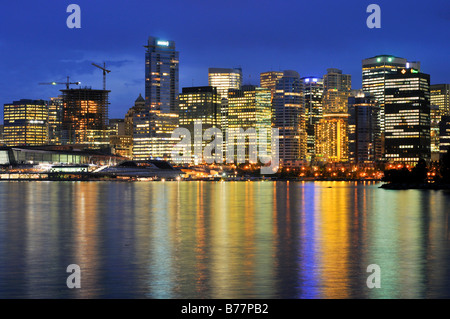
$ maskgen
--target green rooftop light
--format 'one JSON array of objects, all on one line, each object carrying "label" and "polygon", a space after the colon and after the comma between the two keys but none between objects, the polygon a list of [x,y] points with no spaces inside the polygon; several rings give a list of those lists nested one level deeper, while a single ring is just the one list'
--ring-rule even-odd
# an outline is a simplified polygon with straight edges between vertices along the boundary
[{"label": "green rooftop light", "polygon": [[391,57],[389,57],[388,60],[390,62],[392,62],[393,58]]},{"label": "green rooftop light", "polygon": [[377,58],[377,62],[381,62],[381,58]]}]

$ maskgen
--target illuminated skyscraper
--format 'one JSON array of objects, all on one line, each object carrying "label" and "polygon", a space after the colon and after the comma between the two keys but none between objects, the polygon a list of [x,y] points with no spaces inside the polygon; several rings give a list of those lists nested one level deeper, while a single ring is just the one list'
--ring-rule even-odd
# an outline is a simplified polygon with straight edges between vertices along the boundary
[{"label": "illuminated skyscraper", "polygon": [[450,84],[439,84],[435,85],[430,85],[430,103],[431,111],[430,109],[431,125],[431,152],[432,160],[435,161],[439,160],[440,148],[440,124],[442,116],[450,116]]},{"label": "illuminated skyscraper", "polygon": [[401,162],[415,165],[420,159],[430,160],[430,93],[429,89],[430,77],[428,74],[421,73],[416,69],[408,69],[404,68],[398,70],[396,74],[387,74],[385,84],[385,158],[391,162]]},{"label": "illuminated skyscraper", "polygon": [[432,105],[436,105],[439,107],[440,115],[443,116],[449,116],[450,114],[450,84],[438,84],[434,85],[430,85],[430,104]]},{"label": "illuminated skyscraper", "polygon": [[323,82],[324,87],[323,100],[323,114],[334,113],[346,113],[348,106],[348,98],[350,97],[351,87],[351,75],[346,74],[342,74],[342,70],[330,68],[332,69],[327,69],[327,74],[324,75]]},{"label": "illuminated skyscraper", "polygon": [[300,77],[297,72],[288,70],[283,72],[283,76],[277,80],[275,93],[272,100],[273,106],[273,126],[279,129],[279,156],[284,166],[291,166],[299,165],[299,162],[305,160],[306,152],[306,141],[305,118],[305,113],[302,104],[302,98]]},{"label": "illuminated skyscraper", "polygon": [[29,145],[31,146],[47,144],[48,140],[48,102],[41,100],[30,100],[22,99],[22,100],[13,102],[13,103],[4,105],[3,115],[4,125],[4,134],[3,132],[4,143],[8,146]]},{"label": "illuminated skyscraper", "polygon": [[323,115],[322,104],[323,106],[323,79],[316,77],[303,77],[301,80],[302,104],[305,110],[306,131],[307,135],[306,150],[306,160],[309,162],[314,161],[315,153],[315,126],[322,117]]},{"label": "illuminated skyscraper", "polygon": [[326,163],[333,162],[348,162],[348,114],[344,113],[330,113],[328,114],[324,114],[322,119],[316,124],[316,140],[315,147],[316,159],[317,161]]},{"label": "illuminated skyscraper", "polygon": [[444,155],[450,151],[450,116],[442,116],[440,123],[440,144],[439,142],[440,148],[440,157],[441,159]]},{"label": "illuminated skyscraper", "polygon": [[108,125],[109,120],[108,115],[109,102],[108,101],[108,95],[110,91],[106,90],[96,90],[88,88],[61,90],[63,102],[62,137],[62,144],[86,144],[89,148],[96,149],[104,148],[109,146]]},{"label": "illuminated skyscraper", "polygon": [[349,161],[357,165],[364,164],[370,164],[382,159],[381,140],[379,121],[379,106],[375,101],[374,97],[367,93],[361,91],[349,98]]},{"label": "illuminated skyscraper", "polygon": [[[191,153],[200,158],[201,154],[195,154],[197,149],[202,150],[202,155],[204,146],[211,141],[204,141],[202,137],[205,131],[212,127],[221,128],[221,107],[220,98],[215,87],[208,86],[206,87],[193,87],[183,88],[182,92],[179,96],[179,126],[186,128],[189,130],[192,140],[194,140],[194,148]],[[195,136],[200,136],[201,145],[195,145]]]},{"label": "illuminated skyscraper", "polygon": [[228,99],[228,89],[240,89],[242,85],[242,69],[240,68],[226,69],[228,68],[209,68],[208,73],[208,78],[209,86],[216,87],[218,93],[222,99]]},{"label": "illuminated skyscraper", "polygon": [[62,130],[63,108],[63,101],[62,97],[50,98],[49,108],[48,129],[48,144],[53,145],[62,145]]},{"label": "illuminated skyscraper", "polygon": [[179,52],[175,50],[175,42],[149,36],[145,59],[146,63],[145,70],[145,97],[146,105],[153,110],[159,110],[164,113],[177,113],[177,96],[179,92]]},{"label": "illuminated skyscraper", "polygon": [[[228,136],[232,136],[237,137],[232,140],[227,140],[227,147],[232,147],[236,151],[237,147],[244,147],[246,155],[244,159],[249,160],[253,157],[258,157],[253,152],[249,158],[249,145],[253,139],[253,145],[259,148],[257,152],[262,149],[266,149],[270,153],[271,145],[272,107],[271,102],[271,94],[270,90],[250,85],[245,85],[240,90],[234,89],[230,89],[228,93]],[[267,139],[259,138],[262,132],[267,132]],[[242,130],[247,131],[248,134],[242,132]],[[244,139],[248,137],[247,141]]]},{"label": "illuminated skyscraper", "polygon": [[380,108],[380,123],[382,136],[384,133],[384,114],[385,92],[385,86],[386,76],[389,74],[396,74],[399,69],[408,68],[414,68],[420,70],[420,62],[408,62],[406,59],[389,55],[380,55],[373,57],[362,60],[362,87],[363,91],[373,95]]},{"label": "illuminated skyscraper", "polygon": [[157,158],[162,158],[167,160],[171,160],[171,152],[173,148],[179,141],[179,139],[171,137],[172,133],[178,126],[178,114],[170,113],[163,113],[157,110],[150,110],[152,111],[137,112],[134,114],[133,121],[133,159],[138,160],[147,160]]},{"label": "illuminated skyscraper", "polygon": [[270,71],[266,72],[260,73],[260,87],[270,89],[271,91],[272,99],[275,93],[276,87],[278,80],[282,77],[284,73],[281,71]]}]

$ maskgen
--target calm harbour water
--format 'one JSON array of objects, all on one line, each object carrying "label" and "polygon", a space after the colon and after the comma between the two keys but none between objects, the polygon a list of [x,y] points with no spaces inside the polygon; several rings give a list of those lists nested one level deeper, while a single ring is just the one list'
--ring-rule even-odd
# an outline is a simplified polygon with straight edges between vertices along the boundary
[{"label": "calm harbour water", "polygon": [[[450,298],[450,193],[439,191],[406,190],[398,191],[379,189],[380,184],[342,182],[46,182],[0,182],[0,298],[347,298]],[[81,289],[67,289],[68,264],[78,264],[81,268]],[[381,266],[381,288],[369,289],[365,283],[369,274],[366,270],[371,263]]]}]

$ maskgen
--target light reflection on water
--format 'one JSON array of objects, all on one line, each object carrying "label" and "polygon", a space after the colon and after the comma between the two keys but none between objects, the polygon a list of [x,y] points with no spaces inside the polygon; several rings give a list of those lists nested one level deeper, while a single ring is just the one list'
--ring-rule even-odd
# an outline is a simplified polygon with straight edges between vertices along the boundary
[{"label": "light reflection on water", "polygon": [[[138,183],[98,182],[1,182],[0,187],[0,298],[450,298],[450,263],[449,220],[450,194],[440,191],[394,191],[379,189],[379,184],[339,182],[163,182]],[[67,289],[66,284],[66,266],[77,263],[82,269],[82,289]],[[381,289],[368,289],[366,282],[368,275],[366,269],[371,263],[381,266]]]}]

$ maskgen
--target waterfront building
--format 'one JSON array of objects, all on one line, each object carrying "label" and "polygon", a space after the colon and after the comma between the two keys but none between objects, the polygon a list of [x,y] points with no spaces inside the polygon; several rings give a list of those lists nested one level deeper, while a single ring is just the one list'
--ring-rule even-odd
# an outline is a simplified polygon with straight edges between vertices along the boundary
[{"label": "waterfront building", "polygon": [[385,89],[385,158],[390,162],[394,162],[407,163],[413,165],[417,163],[420,159],[430,160],[430,92],[429,90],[430,76],[421,72],[416,69],[405,69],[400,69],[394,74],[390,74],[386,75]]},{"label": "waterfront building", "polygon": [[327,74],[324,75],[323,80],[323,85],[324,89],[323,96],[323,114],[334,113],[347,113],[348,105],[348,98],[350,97],[351,87],[351,75],[343,74],[342,70],[331,68],[327,70]]},{"label": "waterfront building", "polygon": [[302,102],[301,82],[299,74],[295,71],[288,70],[283,72],[283,76],[277,81],[272,101],[273,107],[273,126],[279,130],[279,157],[283,166],[300,166],[306,158],[306,140],[305,117],[305,111]]},{"label": "waterfront building", "polygon": [[441,116],[450,116],[450,84],[438,84],[434,85],[430,85],[430,100],[431,132],[431,156],[433,161],[439,160],[440,154],[440,126]]},{"label": "waterfront building", "polygon": [[133,159],[138,160],[160,159],[171,160],[171,154],[173,147],[181,140],[177,138],[172,138],[172,133],[179,125],[179,118],[178,114],[170,113],[163,113],[158,110],[146,110],[135,113],[133,119]]},{"label": "waterfront building", "polygon": [[3,124],[4,122],[3,135],[4,143],[8,146],[28,145],[31,146],[48,144],[48,128],[49,106],[49,101],[23,99],[8,104],[4,104],[3,115]]},{"label": "waterfront building", "polygon": [[306,160],[309,162],[314,162],[315,156],[315,127],[323,115],[323,92],[324,88],[323,83],[323,79],[318,77],[303,77],[301,79],[302,105],[305,111],[306,141]]},{"label": "waterfront building", "polygon": [[380,122],[382,137],[384,136],[384,116],[385,94],[385,86],[386,76],[390,74],[396,74],[399,69],[408,68],[414,68],[420,71],[420,62],[409,62],[405,59],[391,55],[380,55],[362,60],[362,87],[363,91],[369,93],[374,97],[380,108]]},{"label": "waterfront building", "polygon": [[373,96],[368,93],[365,93],[361,90],[349,98],[349,116],[348,131],[349,139],[349,161],[354,164],[359,165],[370,164],[382,159],[381,138],[379,119],[379,107]]},{"label": "waterfront building", "polygon": [[275,92],[277,83],[279,79],[283,77],[284,73],[283,71],[269,71],[261,73],[260,74],[260,87],[270,89],[272,98],[273,99]]},{"label": "waterfront building", "polygon": [[442,116],[440,123],[440,144],[439,142],[440,148],[440,158],[441,160],[443,156],[450,151],[450,116]]},{"label": "waterfront building", "polygon": [[[194,140],[194,148],[192,151],[195,160],[200,160],[201,154],[196,154],[194,150],[202,150],[202,155],[204,146],[211,141],[202,138],[206,130],[213,127],[221,129],[221,100],[216,87],[208,86],[204,87],[191,87],[183,88],[182,92],[179,96],[179,126],[189,129],[191,140]],[[195,144],[196,141],[195,136],[199,136],[200,145]]]},{"label": "waterfront building", "polygon": [[63,105],[64,106],[62,97],[51,97],[49,105],[48,128],[48,145],[62,145],[62,122],[64,111]]},{"label": "waterfront building", "polygon": [[323,115],[323,118],[318,121],[315,128],[316,134],[315,150],[316,161],[324,163],[330,163],[347,162],[349,157],[348,154],[348,113],[329,113]]},{"label": "waterfront building", "polygon": [[449,116],[450,114],[450,84],[438,84],[434,85],[430,85],[430,105],[434,105],[438,106],[440,113],[441,116]]},{"label": "waterfront building", "polygon": [[[258,148],[257,152],[265,148],[270,155],[271,144],[272,110],[271,97],[271,93],[269,89],[258,87],[251,85],[245,85],[240,89],[230,89],[228,93],[228,133],[226,141],[227,148],[234,149],[234,155],[238,147],[245,149],[245,161],[251,161],[259,155],[254,152],[249,155],[250,150],[249,145],[251,143]],[[262,133],[267,133],[266,138],[262,138]],[[228,139],[229,136],[233,136],[233,139]]]},{"label": "waterfront building", "polygon": [[110,91],[106,90],[96,90],[89,88],[79,88],[77,89],[71,89],[61,90],[63,103],[62,134],[61,133],[62,144],[85,144],[94,149],[109,148],[108,123],[108,111],[109,105],[108,96]]},{"label": "waterfront building", "polygon": [[117,155],[129,158],[131,159],[132,157],[133,140],[131,135],[126,134],[126,124],[125,119],[109,119],[109,142],[111,150],[111,153]]},{"label": "waterfront building", "polygon": [[164,113],[177,113],[177,96],[179,92],[179,52],[175,50],[175,42],[150,36],[146,45],[145,66],[145,99],[146,105],[152,110],[158,110]]},{"label": "waterfront building", "polygon": [[240,89],[242,85],[242,68],[208,68],[208,80],[209,86],[216,87],[221,99],[228,99],[228,91],[231,89]]}]

